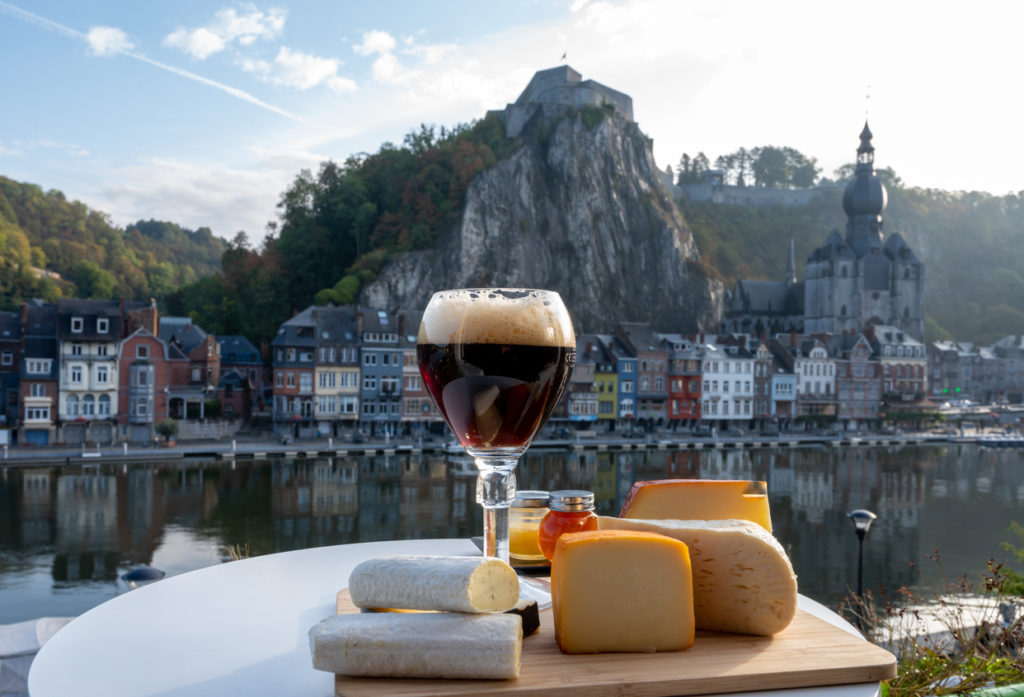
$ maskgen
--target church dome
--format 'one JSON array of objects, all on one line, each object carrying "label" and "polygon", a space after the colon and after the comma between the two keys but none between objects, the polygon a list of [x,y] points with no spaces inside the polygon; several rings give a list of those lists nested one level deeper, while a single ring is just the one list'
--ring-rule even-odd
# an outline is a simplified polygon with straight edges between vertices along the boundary
[{"label": "church dome", "polygon": [[887,191],[878,176],[873,171],[858,172],[852,181],[847,185],[843,197],[843,210],[849,218],[860,215],[880,215],[887,204]]},{"label": "church dome", "polygon": [[874,148],[871,143],[872,134],[866,122],[860,137],[861,143],[858,149],[857,162],[854,178],[846,187],[843,197],[843,208],[848,217],[863,215],[879,216],[887,205],[887,191],[875,171],[873,165]]}]

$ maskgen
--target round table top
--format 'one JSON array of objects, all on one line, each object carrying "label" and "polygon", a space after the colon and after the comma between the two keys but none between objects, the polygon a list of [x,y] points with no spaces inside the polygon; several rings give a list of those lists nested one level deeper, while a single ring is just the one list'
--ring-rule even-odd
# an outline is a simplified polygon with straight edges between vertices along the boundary
[{"label": "round table top", "polygon": [[[375,542],[316,548],[268,555],[215,566],[168,578],[112,599],[75,619],[43,646],[33,663],[27,684],[31,697],[108,697],[113,694],[140,697],[184,697],[238,695],[249,697],[334,697],[334,675],[312,669],[307,630],[322,619],[335,613],[336,593],[346,586],[351,569],[366,559],[399,554],[479,554],[477,548],[466,538]],[[877,683],[752,693],[745,696],[779,697],[783,694],[804,697],[871,697],[879,692]],[[799,607],[855,634],[856,629],[820,604],[800,595]]]}]

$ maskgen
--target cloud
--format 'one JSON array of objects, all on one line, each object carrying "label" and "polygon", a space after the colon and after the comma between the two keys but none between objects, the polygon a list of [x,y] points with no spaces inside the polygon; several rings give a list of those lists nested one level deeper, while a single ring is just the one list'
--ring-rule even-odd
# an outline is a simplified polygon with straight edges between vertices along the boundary
[{"label": "cloud", "polygon": [[397,44],[394,38],[386,32],[377,30],[372,30],[364,34],[363,41],[352,48],[358,55],[367,56],[377,53],[388,53],[394,50]]},{"label": "cloud", "polygon": [[207,225],[218,236],[229,239],[242,229],[254,240],[262,239],[267,222],[276,219],[276,204],[279,194],[289,186],[297,171],[294,166],[300,162],[306,162],[305,166],[316,166],[300,153],[291,158],[279,154],[277,162],[227,167],[211,167],[170,158],[155,158],[104,172],[96,181],[103,182],[98,189],[85,197],[91,206],[109,212],[117,224],[124,225],[136,220],[153,218],[172,221],[193,229]]},{"label": "cloud", "polygon": [[337,59],[319,57],[282,46],[273,61],[269,61],[240,57],[237,62],[242,69],[255,75],[261,80],[275,86],[305,91],[321,85],[338,94],[356,91],[357,85],[353,80],[337,75],[340,64]]},{"label": "cloud", "polygon": [[135,47],[123,30],[114,27],[98,26],[90,29],[86,36],[90,52],[98,56],[109,56],[130,51]]},{"label": "cloud", "polygon": [[224,39],[216,33],[205,28],[201,28],[191,31],[180,28],[164,39],[164,44],[171,47],[178,48],[190,55],[201,60],[224,49],[227,45]]},{"label": "cloud", "polygon": [[204,26],[193,29],[180,27],[166,37],[163,42],[165,46],[179,49],[195,58],[202,60],[225,49],[235,42],[246,47],[261,39],[273,39],[280,35],[285,23],[287,14],[285,10],[273,8],[265,12],[248,3],[240,11],[233,8],[222,8],[215,13],[213,20]]},{"label": "cloud", "polygon": [[97,55],[108,55],[112,52],[121,54],[187,79],[195,81],[221,91],[242,100],[300,123],[307,123],[303,118],[267,103],[244,91],[173,66],[153,60],[142,54],[132,51],[133,47],[123,30],[106,27],[95,27],[87,35],[64,25],[27,11],[0,0],[0,10],[20,20],[68,38],[87,42]]},{"label": "cloud", "polygon": [[[400,86],[409,85],[421,77],[419,71],[411,70],[401,63],[394,52],[398,45],[396,41],[389,33],[377,29],[364,33],[362,43],[353,46],[353,51],[360,56],[377,56],[372,65],[371,72],[373,79],[381,83],[394,86]],[[401,51],[421,58],[426,57],[428,48],[415,46],[413,38],[409,37],[404,42],[405,46]]]}]

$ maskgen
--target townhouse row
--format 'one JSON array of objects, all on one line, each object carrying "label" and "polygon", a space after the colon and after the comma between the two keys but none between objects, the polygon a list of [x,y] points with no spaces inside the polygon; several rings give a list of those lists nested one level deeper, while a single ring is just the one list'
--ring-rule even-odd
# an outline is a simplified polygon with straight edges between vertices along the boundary
[{"label": "townhouse row", "polygon": [[[442,420],[423,385],[415,354],[420,312],[392,312],[360,307],[310,306],[282,324],[271,344],[258,348],[243,336],[211,336],[185,317],[159,317],[154,303],[64,300],[55,303],[29,302],[15,313],[0,313],[0,439],[22,444],[152,442],[157,424],[166,417],[194,426],[189,435],[217,437],[217,431],[197,427],[219,420],[244,420],[296,436],[349,436],[358,430],[374,435],[443,432]],[[610,332],[577,336],[577,361],[566,393],[552,415],[552,425],[602,430],[659,427],[789,426],[793,422],[838,421],[847,428],[872,427],[899,411],[918,412],[953,397],[1020,403],[1024,382],[1024,342],[1012,336],[987,349],[941,341],[927,347],[896,328],[876,325],[859,332],[840,335],[686,335],[654,331],[649,324],[621,322]]]},{"label": "townhouse row", "polygon": [[[601,429],[705,424],[721,428],[737,422],[787,424],[796,419],[838,421],[851,428],[875,425],[883,418],[885,403],[897,403],[901,408],[925,399],[927,359],[924,345],[896,328],[876,326],[856,335],[782,335],[763,340],[746,335],[696,336],[656,332],[649,324],[622,322],[609,334],[578,334],[576,364],[566,393],[552,414],[551,423],[586,428],[588,422]],[[381,433],[415,435],[442,421],[426,391],[417,366],[416,337],[421,313],[330,306],[310,307],[282,324],[272,344],[273,418],[277,428],[300,436],[341,434],[356,427],[376,435]]]},{"label": "townhouse row", "polygon": [[66,299],[51,303],[32,301],[22,306],[19,312],[0,313],[0,441],[10,444],[34,445],[130,442],[143,444],[154,440],[156,423],[165,418],[202,423],[212,416],[247,418],[258,399],[266,368],[258,350],[242,336],[213,337],[186,318],[159,317],[155,303]]}]

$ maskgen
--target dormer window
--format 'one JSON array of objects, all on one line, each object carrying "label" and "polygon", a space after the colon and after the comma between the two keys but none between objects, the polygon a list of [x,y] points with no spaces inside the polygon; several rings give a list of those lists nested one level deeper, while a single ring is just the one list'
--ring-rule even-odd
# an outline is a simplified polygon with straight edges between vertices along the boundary
[{"label": "dormer window", "polygon": [[107,333],[109,330],[109,318],[99,318],[97,321],[97,333]]},{"label": "dormer window", "polygon": [[79,317],[72,317],[71,322],[71,331],[74,333],[82,333],[84,326],[84,322],[83,318]]}]

